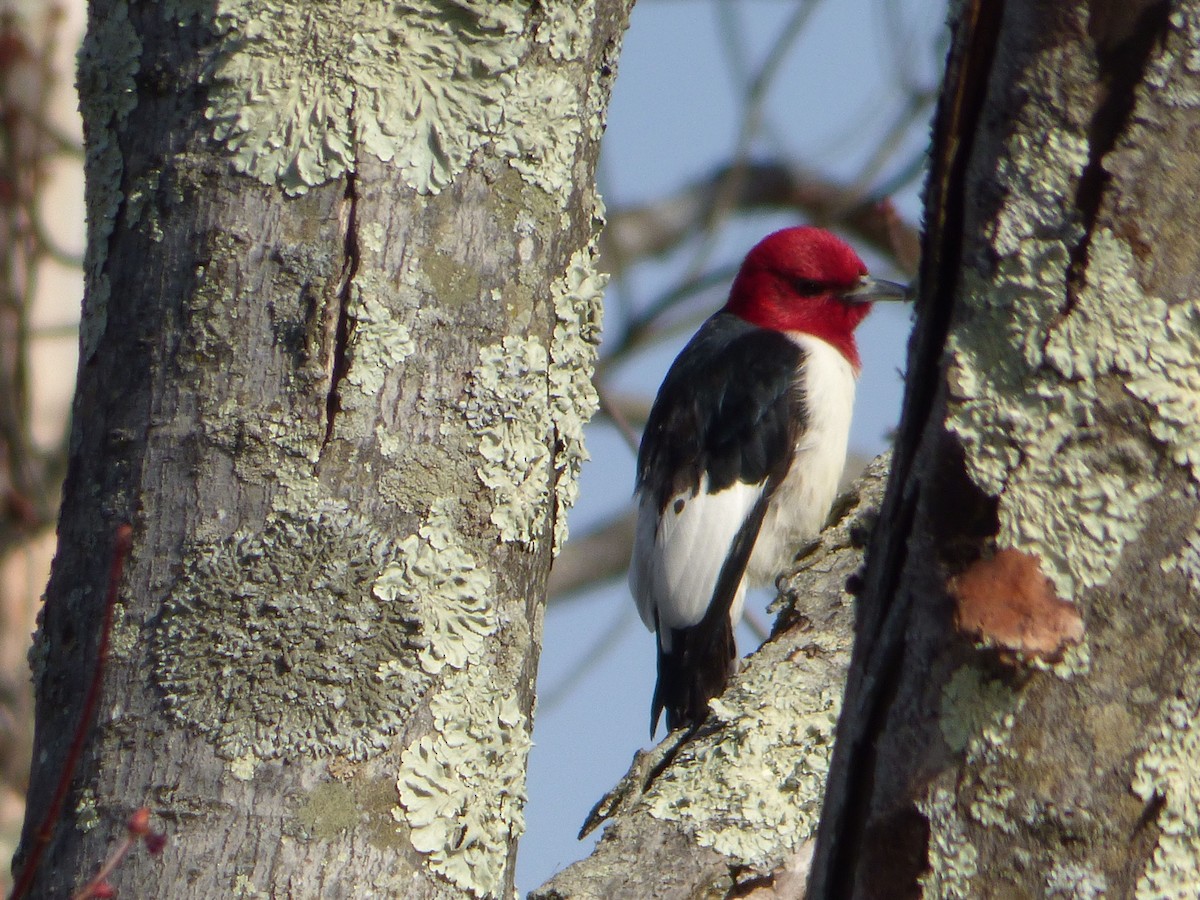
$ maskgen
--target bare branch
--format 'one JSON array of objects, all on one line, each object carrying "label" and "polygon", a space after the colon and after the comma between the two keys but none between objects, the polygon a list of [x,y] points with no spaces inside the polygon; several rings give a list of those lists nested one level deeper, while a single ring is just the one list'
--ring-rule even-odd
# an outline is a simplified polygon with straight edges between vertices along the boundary
[{"label": "bare branch", "polygon": [[[841,504],[842,515],[784,584],[781,616],[772,638],[750,657],[718,703],[721,708],[690,741],[680,743],[681,733],[672,733],[656,749],[636,755],[628,775],[597,805],[584,829],[608,822],[607,833],[591,856],[567,868],[529,896],[537,900],[561,900],[568,897],[741,896],[750,890],[794,883],[807,857],[806,844],[815,828],[829,747],[817,733],[819,722],[830,732],[848,663],[854,623],[853,603],[845,591],[847,581],[861,563],[863,541],[880,503],[887,469],[887,457],[880,457]],[[753,820],[759,811],[800,805],[809,784],[815,792],[788,828],[772,828]],[[738,829],[750,835],[755,863],[714,835],[730,836]],[[804,760],[804,775],[776,783],[769,774],[776,763],[793,774],[802,773],[797,760]],[[705,791],[687,797],[689,786],[712,778]],[[763,685],[771,684],[770,713],[764,711]],[[812,728],[795,728],[795,721],[811,722]],[[785,790],[787,798],[763,795]],[[739,771],[740,766],[753,767],[754,775]],[[780,735],[767,732],[782,724]]]},{"label": "bare branch", "polygon": [[[665,254],[701,231],[732,179],[737,178],[737,189],[730,199],[731,208],[740,211],[767,209],[796,210],[818,225],[839,226],[886,258],[894,260],[892,230],[887,216],[881,215],[876,198],[864,199],[861,192],[848,185],[835,182],[807,170],[775,161],[745,163],[739,174],[737,164],[722,166],[701,180],[690,183],[674,193],[644,206],[610,211],[609,223],[601,239],[602,263],[610,265],[613,259],[626,261]],[[905,225],[910,241],[919,241],[917,226]]]},{"label": "bare branch", "polygon": [[565,545],[554,565],[550,577],[548,590],[553,603],[571,594],[592,586],[602,581],[622,576],[628,567],[634,534],[635,513],[631,508],[618,517],[579,537],[573,537]]}]

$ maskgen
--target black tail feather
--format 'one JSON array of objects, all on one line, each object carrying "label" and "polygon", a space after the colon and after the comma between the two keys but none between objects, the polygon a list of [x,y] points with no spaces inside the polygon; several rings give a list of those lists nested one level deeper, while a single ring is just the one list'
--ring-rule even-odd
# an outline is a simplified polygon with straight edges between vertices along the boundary
[{"label": "black tail feather", "polygon": [[739,589],[770,498],[778,481],[773,475],[733,541],[718,577],[711,600],[701,621],[693,626],[670,630],[670,649],[664,651],[662,629],[656,620],[658,643],[658,678],[652,703],[651,739],[654,735],[660,714],[665,708],[669,732],[684,725],[697,728],[708,715],[708,701],[723,692],[736,667],[737,651],[730,614],[733,601]]},{"label": "black tail feather", "polygon": [[668,732],[684,726],[697,728],[708,715],[708,701],[723,692],[735,668],[736,646],[730,619],[726,616],[709,624],[706,620],[694,627],[671,630],[671,650],[664,650],[660,635],[658,650],[658,677],[652,704],[651,735],[652,739],[660,716],[665,709]]}]

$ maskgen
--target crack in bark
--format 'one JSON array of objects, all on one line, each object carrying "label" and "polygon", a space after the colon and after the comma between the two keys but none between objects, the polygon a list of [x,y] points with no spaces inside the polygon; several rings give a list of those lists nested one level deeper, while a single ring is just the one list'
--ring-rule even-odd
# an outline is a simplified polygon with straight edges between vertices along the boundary
[{"label": "crack in bark", "polygon": [[[1106,93],[1094,112],[1089,127],[1089,157],[1080,177],[1075,196],[1075,206],[1081,212],[1083,236],[1070,250],[1067,272],[1067,302],[1060,316],[1069,316],[1077,302],[1077,287],[1087,269],[1093,232],[1104,194],[1104,188],[1111,177],[1102,163],[1126,129],[1135,107],[1137,89],[1142,83],[1154,48],[1167,34],[1171,4],[1165,0],[1148,5],[1139,12],[1129,32],[1119,36],[1108,33],[1095,34],[1097,58]],[[1111,22],[1097,25],[1102,30],[1115,27]]]},{"label": "crack in bark", "polygon": [[[915,519],[919,487],[911,483],[911,470],[935,409],[961,258],[966,207],[966,174],[992,70],[1006,3],[976,0],[962,13],[963,49],[954,81],[955,89],[938,111],[932,145],[941,152],[930,175],[928,208],[932,211],[921,266],[922,325],[910,356],[910,378],[881,523],[867,552],[884,553],[872,591],[860,603],[860,621],[851,671],[862,715],[839,724],[838,745],[844,749],[834,754],[840,792],[831,806],[829,793],[819,835],[814,865],[811,899],[853,896],[857,871],[855,863],[866,840],[876,777],[877,751],[872,736],[880,734],[898,684],[905,653],[903,622],[909,605],[895,596],[907,561],[907,536]],[[898,878],[912,876],[914,884],[919,871],[894,873]],[[849,688],[844,713],[852,716]]]},{"label": "crack in bark", "polygon": [[357,206],[356,175],[351,171],[347,176],[345,199],[349,206],[343,251],[344,261],[340,284],[337,292],[338,314],[331,357],[330,383],[325,405],[326,413],[326,427],[321,449],[322,455],[332,439],[337,414],[342,410],[339,397],[341,384],[349,369],[349,346],[351,327],[349,310],[352,296],[352,288],[360,263],[360,257],[357,233]]}]

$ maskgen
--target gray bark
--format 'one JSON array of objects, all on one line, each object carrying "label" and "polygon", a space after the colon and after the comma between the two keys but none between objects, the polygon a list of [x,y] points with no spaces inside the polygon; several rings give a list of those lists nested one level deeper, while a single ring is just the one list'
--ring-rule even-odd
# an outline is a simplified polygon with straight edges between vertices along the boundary
[{"label": "gray bark", "polygon": [[[857,605],[852,659],[814,850],[806,810],[831,735],[815,715],[837,683],[792,677],[806,645],[768,642],[716,708],[711,730],[671,755],[670,743],[641,761],[603,807],[612,820],[594,855],[564,871],[534,895],[540,898],[603,897],[1191,897],[1200,894],[1197,743],[1200,726],[1200,608],[1200,412],[1200,315],[1194,199],[1199,193],[1200,5],[1193,3],[969,2],[955,9],[954,38],[934,136],[918,309],[903,417],[885,499],[868,545]],[[786,746],[790,769],[773,770],[769,755],[743,752],[757,743]],[[803,738],[789,744],[776,712],[802,725]],[[813,659],[833,659],[824,639],[811,642]],[[835,603],[827,583],[814,596]]]},{"label": "gray bark", "polygon": [[22,872],[61,776],[97,661],[112,536],[120,522],[133,523],[133,549],[125,570],[94,724],[28,895],[64,897],[96,872],[132,810],[145,804],[168,840],[161,859],[135,852],[110,880],[122,896],[497,896],[511,894],[545,581],[578,468],[600,287],[589,250],[600,220],[591,178],[627,3],[284,3],[269,11],[252,4],[141,4],[94,0],[79,75],[88,149],[89,246],[81,360],[58,549],[34,654],[37,729],[27,822],[13,870]]}]

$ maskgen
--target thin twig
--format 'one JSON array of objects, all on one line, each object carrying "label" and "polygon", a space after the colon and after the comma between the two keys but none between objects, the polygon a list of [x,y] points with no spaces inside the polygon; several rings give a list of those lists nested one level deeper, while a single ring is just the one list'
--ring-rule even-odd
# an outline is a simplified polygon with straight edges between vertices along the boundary
[{"label": "thin twig", "polygon": [[701,243],[684,278],[690,281],[704,270],[715,243],[718,229],[735,206],[736,197],[740,194],[749,159],[750,148],[761,127],[763,112],[770,87],[794,43],[803,32],[810,17],[821,0],[804,0],[795,11],[769,50],[766,58],[747,87],[744,110],[726,181],[719,189],[709,215]]},{"label": "thin twig", "polygon": [[102,886],[106,884],[108,877],[117,868],[137,842],[137,838],[127,830],[122,839],[94,877],[78,891],[72,895],[72,900],[87,900],[96,896]]},{"label": "thin twig", "polygon": [[618,405],[613,403],[606,389],[598,386],[597,391],[599,398],[600,407],[621,435],[632,452],[636,456],[639,450],[640,438],[637,431],[628,420]]},{"label": "thin twig", "polygon": [[93,721],[101,694],[103,675],[109,649],[113,619],[125,563],[132,546],[132,527],[125,522],[117,527],[109,575],[103,622],[101,627],[91,681],[83,705],[80,718],[54,794],[35,835],[34,841],[9,900],[19,900],[28,893],[42,856],[49,843],[71,785]]}]

